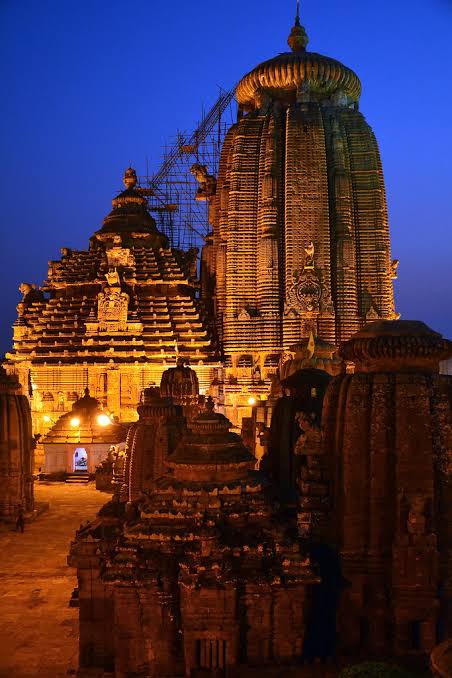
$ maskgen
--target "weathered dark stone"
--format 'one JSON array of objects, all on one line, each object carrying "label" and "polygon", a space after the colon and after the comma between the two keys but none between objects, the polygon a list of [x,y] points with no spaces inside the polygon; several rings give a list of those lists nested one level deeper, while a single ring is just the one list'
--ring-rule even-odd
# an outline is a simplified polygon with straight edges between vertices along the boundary
[{"label": "weathered dark stone", "polygon": [[402,321],[380,321],[370,325],[341,346],[340,356],[355,363],[355,373],[337,376],[327,390],[324,413],[324,449],[331,462],[331,475],[334,480],[335,545],[339,551],[344,576],[350,583],[343,596],[339,617],[340,642],[350,651],[365,651],[404,654],[428,653],[437,641],[437,631],[440,627],[451,634],[451,540],[452,513],[450,472],[452,456],[452,378],[438,374],[439,361],[452,353],[452,344],[422,323]]}]

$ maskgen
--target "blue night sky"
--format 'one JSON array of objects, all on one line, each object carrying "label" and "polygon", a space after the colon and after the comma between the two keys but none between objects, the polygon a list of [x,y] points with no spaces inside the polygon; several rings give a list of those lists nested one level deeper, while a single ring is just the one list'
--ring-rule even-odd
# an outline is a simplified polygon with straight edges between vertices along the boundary
[{"label": "blue night sky", "polygon": [[[10,349],[11,329],[20,295],[17,288],[21,281],[41,283],[47,272],[47,260],[59,257],[59,247],[86,248],[90,236],[110,209],[112,196],[121,188],[121,174],[130,163],[144,175],[147,155],[151,171],[158,167],[162,147],[177,131],[193,129],[204,107],[208,109],[217,97],[218,85],[228,88],[259,62],[287,49],[286,41],[296,7],[292,0],[231,0],[227,2],[138,0],[132,3],[116,0],[0,0],[1,142],[1,198],[2,244],[0,254],[0,352]],[[451,232],[452,158],[452,0],[310,0],[301,4],[301,17],[310,37],[309,49],[338,59],[356,71],[363,84],[361,108],[379,139],[388,194],[393,256],[401,260],[396,288],[397,308],[405,319],[420,319],[452,338],[452,249]]]}]

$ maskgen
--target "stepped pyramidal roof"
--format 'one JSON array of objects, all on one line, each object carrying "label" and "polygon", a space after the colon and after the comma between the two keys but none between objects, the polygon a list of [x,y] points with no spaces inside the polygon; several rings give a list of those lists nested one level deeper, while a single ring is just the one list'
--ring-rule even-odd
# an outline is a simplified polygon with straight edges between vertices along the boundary
[{"label": "stepped pyramidal roof", "polygon": [[48,278],[40,289],[24,282],[20,288],[23,295],[14,329],[14,349],[7,357],[14,361],[30,361],[34,364],[63,364],[107,362],[114,357],[114,362],[174,362],[177,355],[190,356],[194,362],[209,361],[214,355],[212,340],[206,328],[202,306],[197,297],[196,250],[183,251],[171,248],[166,237],[158,231],[154,220],[147,210],[147,201],[138,187],[135,171],[129,167],[124,176],[125,190],[113,199],[113,209],[104,220],[102,227],[91,237],[89,250],[61,249],[61,259],[49,262]]}]

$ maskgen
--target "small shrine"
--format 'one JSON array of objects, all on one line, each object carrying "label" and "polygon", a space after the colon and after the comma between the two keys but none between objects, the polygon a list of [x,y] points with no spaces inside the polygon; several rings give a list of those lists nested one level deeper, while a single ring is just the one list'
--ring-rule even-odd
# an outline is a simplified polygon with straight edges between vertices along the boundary
[{"label": "small shrine", "polygon": [[87,387],[83,396],[73,404],[71,412],[64,414],[55,422],[42,441],[45,453],[45,463],[44,470],[46,474],[93,474],[96,468],[107,456],[111,446],[125,440],[127,428],[119,424],[106,414],[99,401],[91,396]]}]

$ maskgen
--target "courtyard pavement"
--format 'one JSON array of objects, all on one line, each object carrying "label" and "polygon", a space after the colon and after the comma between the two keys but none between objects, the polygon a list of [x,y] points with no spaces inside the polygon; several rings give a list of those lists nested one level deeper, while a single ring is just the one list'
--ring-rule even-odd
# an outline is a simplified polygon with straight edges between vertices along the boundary
[{"label": "courtyard pavement", "polygon": [[0,533],[0,678],[62,678],[75,673],[78,663],[78,609],[67,607],[76,582],[75,569],[68,567],[66,560],[70,542],[81,522],[94,518],[100,507],[109,500],[109,495],[96,491],[94,484],[84,485],[69,485],[62,483],[35,483],[35,501],[50,503],[49,510],[39,516],[34,522],[25,524],[25,534],[4,528]]}]

